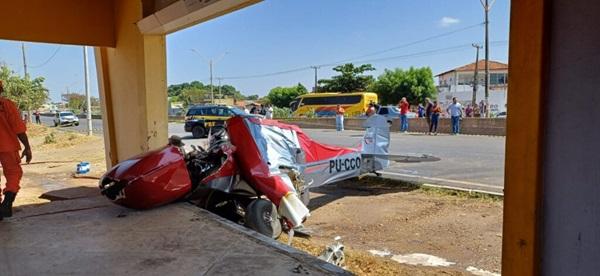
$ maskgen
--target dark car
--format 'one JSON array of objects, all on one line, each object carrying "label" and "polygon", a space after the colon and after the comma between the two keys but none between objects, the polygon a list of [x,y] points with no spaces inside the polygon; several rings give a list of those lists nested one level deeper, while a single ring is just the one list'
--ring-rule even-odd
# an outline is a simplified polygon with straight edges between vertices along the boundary
[{"label": "dark car", "polygon": [[212,128],[213,133],[217,128],[222,128],[226,120],[236,115],[242,115],[246,114],[244,111],[235,107],[215,105],[200,105],[191,107],[186,114],[185,129],[186,132],[191,132],[194,138],[201,138],[206,137]]}]

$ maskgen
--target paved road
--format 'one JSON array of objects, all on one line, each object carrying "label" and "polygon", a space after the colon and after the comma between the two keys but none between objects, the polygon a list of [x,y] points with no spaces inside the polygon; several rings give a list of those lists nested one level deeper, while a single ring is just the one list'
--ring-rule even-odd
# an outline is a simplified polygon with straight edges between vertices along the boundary
[{"label": "paved road", "polygon": [[[385,176],[405,180],[412,180],[424,183],[474,190],[478,190],[502,194],[504,178],[504,163],[505,137],[473,136],[452,136],[448,135],[430,136],[414,133],[408,134],[392,133],[390,152],[394,154],[430,154],[441,158],[441,161],[424,163],[392,163],[390,167],[383,172]],[[363,131],[345,131],[341,133],[331,130],[305,129],[306,133],[315,140],[325,143],[344,146],[357,146],[362,138]],[[190,134],[184,132],[182,123],[169,123],[169,134],[183,136],[187,145],[194,144],[205,145],[207,139],[193,139]],[[77,127],[64,127],[61,129],[87,132],[86,120],[82,119]],[[102,129],[101,120],[93,120],[93,126],[96,133],[101,133]],[[42,117],[43,124],[52,125],[52,118]]]},{"label": "paved road", "polygon": [[[80,122],[79,126],[65,126],[61,127],[61,129],[68,130],[73,130],[78,132],[87,133],[87,119],[80,119]],[[93,119],[92,122],[93,131],[97,133],[97,134],[101,134],[102,132],[102,120],[97,119]],[[51,117],[41,116],[41,118],[42,124],[47,126],[54,127],[53,117]]]},{"label": "paved road", "polygon": [[[485,191],[499,194],[503,193],[505,138],[501,137],[462,135],[457,136],[445,135],[431,136],[415,133],[404,134],[398,133],[392,133],[391,138],[390,153],[395,154],[430,154],[441,158],[442,161],[422,163],[398,163],[392,162],[390,167],[383,172],[384,176],[404,180],[410,180],[430,184],[473,190]],[[311,137],[319,142],[342,146],[353,147],[358,145],[363,135],[363,131],[346,131],[339,133],[334,130],[304,129],[304,131]],[[205,139],[193,139],[190,134],[183,131],[183,124],[177,123],[169,123],[169,131],[170,135],[179,135],[185,139],[186,144],[206,143]]]}]

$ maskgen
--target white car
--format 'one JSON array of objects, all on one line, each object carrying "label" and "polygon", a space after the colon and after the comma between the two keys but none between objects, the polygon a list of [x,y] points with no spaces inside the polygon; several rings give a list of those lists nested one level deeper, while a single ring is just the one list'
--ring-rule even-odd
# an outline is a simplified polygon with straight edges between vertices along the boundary
[{"label": "white car", "polygon": [[507,112],[500,112],[495,116],[498,118],[506,118],[507,116]]},{"label": "white car", "polygon": [[55,127],[67,125],[73,125],[78,126],[79,124],[79,118],[72,112],[62,111],[64,112],[57,112],[53,121],[54,121],[54,125]]}]

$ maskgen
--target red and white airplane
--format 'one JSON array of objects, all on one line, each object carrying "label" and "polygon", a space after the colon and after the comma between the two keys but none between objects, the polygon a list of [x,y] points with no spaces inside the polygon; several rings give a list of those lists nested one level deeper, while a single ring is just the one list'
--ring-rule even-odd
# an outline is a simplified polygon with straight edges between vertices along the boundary
[{"label": "red and white airplane", "polygon": [[373,115],[365,121],[366,132],[359,147],[353,148],[326,145],[312,140],[297,126],[251,116],[236,116],[227,121],[226,128],[210,135],[208,149],[193,146],[192,152],[185,152],[179,137],[172,137],[167,145],[157,150],[145,153],[122,162],[111,169],[100,180],[101,193],[117,204],[136,209],[147,209],[184,199],[229,219],[244,224],[260,233],[276,238],[282,232],[300,228],[310,214],[307,206],[310,199],[309,190],[316,187],[360,176],[369,173],[374,173],[387,167],[391,159],[402,162],[436,161],[440,159],[430,156],[407,156],[389,155],[389,124],[383,116]]}]

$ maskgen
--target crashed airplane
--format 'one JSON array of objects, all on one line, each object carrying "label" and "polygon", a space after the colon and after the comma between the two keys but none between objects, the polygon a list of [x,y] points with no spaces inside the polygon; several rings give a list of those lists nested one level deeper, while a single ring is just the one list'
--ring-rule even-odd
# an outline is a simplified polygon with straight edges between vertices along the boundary
[{"label": "crashed airplane", "polygon": [[236,116],[226,121],[226,128],[211,134],[207,149],[192,145],[193,151],[186,152],[179,137],[170,137],[168,145],[121,162],[108,171],[100,180],[101,193],[117,204],[136,209],[148,209],[179,200],[187,200],[216,214],[244,225],[262,234],[276,238],[284,231],[293,233],[293,229],[299,229],[310,214],[307,207],[310,200],[309,189],[379,171],[389,166],[390,158],[407,162],[435,161],[440,159],[429,156],[389,156],[389,124],[383,116],[373,115],[365,121],[366,132],[358,148],[350,148],[321,144],[311,139],[297,126],[251,116]]}]

